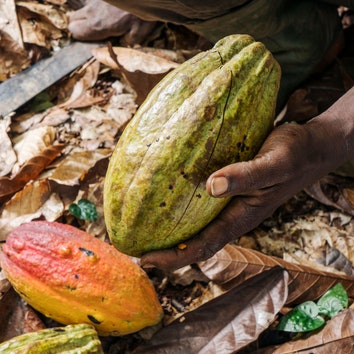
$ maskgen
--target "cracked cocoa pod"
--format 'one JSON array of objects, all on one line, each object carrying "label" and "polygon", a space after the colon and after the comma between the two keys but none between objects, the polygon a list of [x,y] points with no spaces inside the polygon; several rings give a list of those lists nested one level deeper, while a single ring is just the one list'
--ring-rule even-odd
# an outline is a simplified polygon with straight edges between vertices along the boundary
[{"label": "cracked cocoa pod", "polygon": [[273,126],[275,107],[280,78],[280,67],[266,47],[247,35],[232,35],[219,40],[212,49],[200,53],[182,64],[164,77],[150,93],[124,131],[116,147],[107,171],[104,192],[105,221],[112,244],[123,253],[139,257],[149,251],[172,247],[196,234],[210,222],[228,204],[229,198],[213,198],[208,195],[205,185],[208,177],[211,173],[229,164],[253,158]]},{"label": "cracked cocoa pod", "polygon": [[73,324],[86,323],[94,326],[99,335],[124,335],[139,331],[144,327],[156,325],[160,322],[163,312],[153,285],[147,275],[132,259],[118,251],[112,246],[72,226],[54,222],[42,221],[34,221],[21,225],[11,232],[3,246],[3,251],[0,255],[0,262],[6,276],[20,296],[34,308],[46,316],[53,319],[62,324]]}]

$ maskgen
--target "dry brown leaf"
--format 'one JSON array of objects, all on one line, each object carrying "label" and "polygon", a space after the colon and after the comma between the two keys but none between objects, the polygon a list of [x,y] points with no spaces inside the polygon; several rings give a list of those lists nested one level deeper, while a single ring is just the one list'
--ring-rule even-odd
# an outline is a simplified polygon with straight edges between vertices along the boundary
[{"label": "dry brown leaf", "polygon": [[26,163],[22,167],[15,176],[11,177],[12,178],[4,177],[0,178],[0,201],[3,202],[8,199],[16,192],[23,188],[26,184],[28,182],[37,178],[42,171],[59,155],[65,146],[66,145],[54,145],[47,148],[38,155],[32,158]]},{"label": "dry brown leaf", "polygon": [[15,175],[24,164],[31,159],[39,155],[49,147],[53,144],[55,138],[56,132],[55,128],[47,126],[42,127],[27,131],[20,135],[19,135],[12,139],[14,146],[14,150],[17,156],[17,162],[11,174]]},{"label": "dry brown leaf", "polygon": [[196,281],[201,282],[205,282],[206,284],[209,280],[200,270],[196,268],[189,265],[184,267],[183,267],[176,270],[170,273],[168,277],[169,282],[170,282],[174,285],[178,284],[183,286],[187,286],[191,284]]},{"label": "dry brown leaf", "polygon": [[31,1],[17,1],[15,5],[25,7],[33,13],[38,14],[42,16],[52,23],[55,27],[62,30],[66,30],[68,26],[68,16],[62,11],[57,7],[47,4]]},{"label": "dry brown leaf", "polygon": [[50,3],[56,5],[63,5],[72,1],[68,0],[46,0],[47,3]]},{"label": "dry brown leaf", "polygon": [[[57,94],[58,106],[69,100],[76,85],[82,78],[86,74],[87,76],[86,68],[90,66],[96,59],[92,58],[85,63],[76,69],[69,75],[63,79],[55,85],[56,93]],[[91,81],[87,78],[85,80],[87,83]],[[93,73],[93,71],[90,72]]]},{"label": "dry brown leaf", "polygon": [[79,185],[85,178],[88,174],[91,169],[98,163],[102,160],[108,159],[112,152],[112,149],[100,149],[95,151],[87,151],[77,152],[70,155],[65,158],[54,171],[49,178],[50,180],[62,185],[71,186]]},{"label": "dry brown leaf", "polygon": [[63,36],[63,32],[52,24],[48,19],[48,18],[44,16],[31,11],[27,8],[23,6],[17,6],[17,13],[21,29],[24,42],[34,44],[40,47],[51,48],[51,40],[60,38]]},{"label": "dry brown leaf", "polygon": [[152,53],[145,53],[141,51],[129,48],[121,47],[114,47],[113,50],[116,56],[121,69],[123,67],[127,71],[133,73],[133,72],[140,71],[147,74],[155,75],[162,74],[166,73],[179,66],[179,64],[170,60],[157,56]]},{"label": "dry brown leaf", "polygon": [[238,286],[192,311],[185,314],[155,334],[149,342],[133,351],[134,354],[145,353],[161,354],[166,353],[187,353],[200,354],[215,353],[222,354],[233,353],[257,339],[260,333],[266,329],[273,321],[286,300],[288,275],[283,269],[277,267],[257,275]]},{"label": "dry brown leaf", "polygon": [[114,93],[111,97],[109,103],[106,108],[107,114],[117,123],[119,128],[123,128],[136,112],[137,106],[135,100],[135,95],[127,90],[129,88],[120,81],[117,81],[112,84],[112,88],[114,89]]},{"label": "dry brown leaf", "polygon": [[207,260],[198,264],[200,268],[208,278],[227,289],[234,287],[257,274],[276,266],[280,266],[284,268],[288,271],[290,276],[289,285],[289,296],[286,302],[289,306],[294,304],[298,304],[308,300],[315,300],[336,284],[341,282],[350,297],[354,297],[354,284],[353,277],[319,271],[309,267],[290,263],[278,258],[265,255],[260,252],[232,245],[226,245],[223,249]]},{"label": "dry brown leaf", "polygon": [[148,52],[148,53],[141,50],[123,47],[113,47],[112,49],[117,58],[112,58],[108,47],[102,48],[95,48],[92,52],[94,56],[98,61],[114,70],[120,70],[123,66],[126,71],[132,72],[141,71],[150,75],[165,73],[179,66],[179,64],[173,61],[163,58],[160,56],[154,55],[152,51]]},{"label": "dry brown leaf", "polygon": [[98,107],[92,107],[88,109],[73,110],[72,115],[72,119],[74,122],[72,128],[80,133],[80,139],[78,142],[79,146],[84,150],[88,150],[90,151],[102,148],[114,148],[116,144],[116,139],[120,126],[108,113]]},{"label": "dry brown leaf", "polygon": [[67,111],[57,106],[56,106],[47,110],[43,113],[41,121],[35,126],[38,127],[49,126],[56,127],[66,122],[70,117],[70,116]]},{"label": "dry brown leaf", "polygon": [[51,127],[55,127],[66,122],[70,117],[68,111],[57,106],[54,106],[44,111],[36,114],[31,113],[27,113],[14,117],[12,126],[11,127],[12,132],[19,134],[21,134],[27,131],[46,126]]},{"label": "dry brown leaf", "polygon": [[[0,323],[3,324],[7,324],[9,320],[12,311],[16,303],[18,296],[13,289],[11,285],[4,275],[0,282]],[[0,342],[4,340],[6,330],[6,326],[0,325]],[[4,273],[1,271],[0,276]]]},{"label": "dry brown leaf", "polygon": [[252,231],[252,237],[257,241],[257,246],[252,248],[261,250],[262,253],[279,257],[291,263],[307,265],[312,268],[322,271],[328,271],[339,274],[343,274],[343,272],[331,267],[324,266],[320,260],[321,253],[328,245],[337,249],[344,254],[349,261],[354,264],[354,219],[348,214],[344,214],[338,211],[324,212],[317,208],[313,213],[302,214],[298,216],[292,214],[288,220],[283,220],[279,223],[274,224],[270,229],[258,228]]},{"label": "dry brown leaf", "polygon": [[287,110],[283,119],[286,121],[294,121],[301,122],[306,121],[313,117],[317,115],[319,111],[318,108],[318,103],[312,100],[309,94],[310,90],[307,88],[301,88],[293,92],[289,99],[287,103]]},{"label": "dry brown leaf", "polygon": [[103,103],[107,101],[108,97],[98,94],[94,92],[90,92],[90,89],[94,86],[97,81],[98,76],[100,68],[100,63],[96,60],[91,60],[86,66],[82,77],[76,82],[72,89],[71,96],[67,101],[60,105],[61,108],[69,109],[78,108],[89,107],[93,105]]},{"label": "dry brown leaf", "polygon": [[96,105],[102,105],[106,103],[109,98],[110,97],[108,97],[104,95],[97,95],[94,93],[89,92],[91,91],[86,91],[74,101],[70,103],[64,103],[66,104],[60,107],[64,107],[67,109],[71,109],[76,108],[74,109],[90,107]]},{"label": "dry brown leaf", "polygon": [[30,60],[25,50],[19,46],[17,42],[9,35],[5,31],[0,30],[0,81],[4,81],[12,77],[23,70],[29,67],[30,63]]},{"label": "dry brown leaf", "polygon": [[141,104],[154,86],[170,71],[179,66],[179,64],[151,54],[134,49],[122,47],[112,47],[113,51],[117,58],[112,58],[112,57],[108,48],[97,48],[92,51],[97,60],[115,70],[119,70],[129,84],[135,91],[137,95],[136,103]]},{"label": "dry brown leaf", "polygon": [[64,210],[64,205],[58,197],[51,189],[49,181],[45,179],[34,181],[26,185],[25,188],[14,195],[9,202],[7,202],[0,216],[0,241],[4,241],[9,233],[16,227],[26,222],[43,217],[49,221],[54,221],[60,216],[61,216]]},{"label": "dry brown leaf", "polygon": [[[24,48],[21,31],[18,22],[16,10],[15,0],[2,0],[0,3],[0,31],[8,34],[17,44],[20,48]],[[3,39],[1,37],[1,42]],[[8,49],[10,48],[5,48]]]},{"label": "dry brown leaf", "polygon": [[12,146],[12,142],[7,133],[9,129],[11,123],[11,119],[8,117],[3,118],[5,119],[0,120],[0,139],[1,143],[0,148],[0,176],[5,176],[10,173],[13,167],[17,160],[17,158]]},{"label": "dry brown leaf", "polygon": [[352,188],[344,188],[343,191],[343,195],[345,198],[353,207],[354,209],[354,187]]},{"label": "dry brown leaf", "polygon": [[179,50],[181,49],[170,49],[154,47],[139,47],[138,50],[144,53],[150,54],[167,60],[171,62],[179,63],[180,64],[197,54],[202,50],[197,48],[190,50],[185,49]]},{"label": "dry brown leaf", "polygon": [[346,309],[326,323],[326,325],[317,333],[312,334],[308,338],[291,341],[277,347],[266,348],[255,353],[259,354],[283,354],[298,353],[306,354],[339,353],[337,354],[345,353],[352,353],[354,338],[354,309]]},{"label": "dry brown leaf", "polygon": [[350,192],[354,193],[354,183],[353,178],[347,178],[336,175],[328,175],[322,178],[315,183],[311,186],[305,189],[308,194],[315,199],[326,205],[332,206],[337,208],[349,214],[354,216],[354,205]]},{"label": "dry brown leaf", "polygon": [[349,276],[354,276],[354,270],[353,265],[347,257],[339,250],[328,245],[326,245],[326,246],[322,251],[319,257],[318,261],[322,264],[328,267],[331,267],[340,271],[344,273]]},{"label": "dry brown leaf", "polygon": [[15,3],[15,0],[2,0],[0,3],[0,81],[4,81],[22,71],[30,65],[30,60],[27,52],[25,51],[20,27],[18,21]]},{"label": "dry brown leaf", "polygon": [[17,293],[11,288],[6,295],[4,299],[0,299],[0,309],[3,307],[7,308],[9,312],[5,317],[0,316],[1,323],[6,323],[7,325],[0,332],[0,342],[10,339],[21,334],[36,331],[45,328],[44,324],[33,309],[29,305],[23,301]]}]

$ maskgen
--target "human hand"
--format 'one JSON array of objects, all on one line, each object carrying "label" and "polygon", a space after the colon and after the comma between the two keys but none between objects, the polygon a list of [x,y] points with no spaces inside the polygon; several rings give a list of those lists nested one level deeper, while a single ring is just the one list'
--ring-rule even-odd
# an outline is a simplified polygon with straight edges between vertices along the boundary
[{"label": "human hand", "polygon": [[[186,265],[207,259],[212,256],[227,243],[238,238],[258,226],[264,219],[268,217],[283,203],[305,187],[313,183],[319,178],[354,156],[353,145],[348,150],[348,143],[353,142],[354,126],[354,112],[348,111],[346,102],[351,105],[354,93],[354,88],[351,94],[336,104],[328,111],[304,125],[290,124],[285,124],[274,129],[264,143],[257,156],[251,161],[232,164],[212,173],[207,182],[207,189],[210,195],[217,197],[234,196],[224,210],[203,230],[193,238],[185,242],[186,246],[183,250],[176,247],[170,249],[154,251],[146,254],[141,258],[141,265],[146,268],[154,266],[168,272]],[[347,136],[342,139],[344,130]],[[342,117],[341,112],[346,112]]]},{"label": "human hand", "polygon": [[110,37],[121,37],[121,41],[123,45],[132,46],[135,44],[141,44],[148,36],[156,26],[156,22],[148,21],[144,21],[135,16],[101,0],[89,0],[85,6],[70,15],[68,28],[75,39],[86,41],[96,41],[106,39]]}]

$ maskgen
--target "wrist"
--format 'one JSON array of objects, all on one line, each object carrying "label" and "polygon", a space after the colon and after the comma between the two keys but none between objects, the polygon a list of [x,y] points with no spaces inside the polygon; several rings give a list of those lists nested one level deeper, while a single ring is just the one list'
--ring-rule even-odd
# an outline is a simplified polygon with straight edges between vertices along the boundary
[{"label": "wrist", "polygon": [[348,161],[354,159],[354,109],[353,105],[354,99],[354,88],[349,91],[327,110],[320,115],[314,118],[305,124],[305,129],[309,130],[309,140],[311,141],[312,145],[317,147],[318,153],[322,164],[329,170],[333,170]]}]

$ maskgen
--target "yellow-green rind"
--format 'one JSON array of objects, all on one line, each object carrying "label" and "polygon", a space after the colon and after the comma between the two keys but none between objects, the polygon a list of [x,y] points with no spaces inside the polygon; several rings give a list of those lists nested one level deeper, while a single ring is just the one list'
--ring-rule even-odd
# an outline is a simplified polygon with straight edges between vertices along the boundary
[{"label": "yellow-green rind", "polygon": [[[216,51],[220,59],[216,66],[210,64],[207,70],[196,62],[187,61],[178,68],[180,75],[200,75],[195,85],[188,85],[173,95],[162,94],[158,84],[138,111],[131,124],[124,132],[111,159],[106,178],[104,195],[105,219],[112,244],[124,253],[139,256],[151,250],[171,247],[191,237],[208,224],[228,204],[229,198],[213,198],[208,195],[205,188],[206,179],[214,171],[233,162],[248,160],[254,157],[273,125],[276,98],[280,79],[279,65],[265,47],[248,36],[234,35],[222,40],[211,50],[203,54],[204,58],[213,57]],[[175,88],[176,74],[172,73],[166,76],[161,84],[162,92]],[[234,46],[230,50],[231,40]],[[239,46],[234,45],[239,41]]]},{"label": "yellow-green rind", "polygon": [[0,343],[0,353],[5,354],[36,354],[40,353],[71,354],[104,354],[103,350],[100,339],[99,339],[96,331],[93,326],[86,324],[78,324],[62,327],[50,328],[28,333],[22,334],[4,342]]}]

